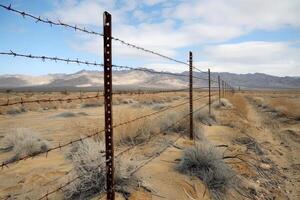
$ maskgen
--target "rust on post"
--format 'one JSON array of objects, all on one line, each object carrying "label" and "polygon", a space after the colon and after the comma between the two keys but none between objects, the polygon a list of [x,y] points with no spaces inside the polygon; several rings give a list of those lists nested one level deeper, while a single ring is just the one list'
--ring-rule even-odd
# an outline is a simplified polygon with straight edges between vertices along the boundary
[{"label": "rust on post", "polygon": [[225,92],[224,85],[224,81],[222,79],[222,93],[223,99],[225,96]]},{"label": "rust on post", "polygon": [[114,147],[113,142],[112,111],[112,64],[111,31],[111,16],[108,12],[104,12],[103,19],[103,34],[104,34],[103,38],[104,52],[103,50],[104,56],[104,96],[105,118],[105,133],[106,155],[106,169],[107,177],[106,181],[107,193],[107,200],[115,200],[114,181]]},{"label": "rust on post", "polygon": [[190,70],[189,76],[190,74],[189,81],[189,85],[190,105],[189,103],[190,107],[190,139],[192,140],[194,139],[193,124],[193,69],[192,71],[193,67],[193,59],[192,52],[189,52],[189,72]]},{"label": "rust on post", "polygon": [[209,88],[208,86],[209,90],[209,115],[211,115],[211,80],[210,69],[208,69],[208,82]]},{"label": "rust on post", "polygon": [[221,93],[220,82],[220,76],[218,76],[218,86],[219,100],[219,106],[221,103],[221,99],[220,101],[221,97]]}]

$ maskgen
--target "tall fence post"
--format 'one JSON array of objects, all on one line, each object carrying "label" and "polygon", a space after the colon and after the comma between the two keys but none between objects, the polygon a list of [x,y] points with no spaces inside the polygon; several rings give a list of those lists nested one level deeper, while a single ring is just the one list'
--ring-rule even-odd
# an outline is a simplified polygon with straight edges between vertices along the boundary
[{"label": "tall fence post", "polygon": [[223,83],[225,83],[222,79],[222,86],[223,98],[225,97],[225,84]]},{"label": "tall fence post", "polygon": [[210,69],[208,69],[208,78],[209,92],[209,115],[211,115],[211,78]]},{"label": "tall fence post", "polygon": [[190,70],[189,76],[190,74],[189,79],[189,91],[190,99],[189,97],[190,101],[189,103],[190,105],[190,139],[192,140],[194,139],[193,124],[193,68],[192,70],[193,66],[193,56],[191,50],[189,53],[189,72]]},{"label": "tall fence post", "polygon": [[112,113],[112,59],[111,36],[111,16],[108,12],[104,12],[103,17],[103,34],[104,34],[103,38],[104,52],[103,50],[104,56],[104,96],[105,118],[105,133],[106,155],[106,170],[107,176],[106,180],[107,194],[107,200],[115,200],[114,181],[114,152],[113,137],[113,133],[112,120],[113,122]]},{"label": "tall fence post", "polygon": [[220,101],[221,97],[221,92],[220,81],[220,77],[218,74],[218,85],[219,99],[219,106],[221,103],[221,99]]}]

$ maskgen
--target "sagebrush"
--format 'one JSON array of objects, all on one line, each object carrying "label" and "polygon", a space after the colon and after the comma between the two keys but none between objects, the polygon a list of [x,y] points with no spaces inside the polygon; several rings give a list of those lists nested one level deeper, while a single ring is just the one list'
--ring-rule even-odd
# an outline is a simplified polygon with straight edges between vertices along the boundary
[{"label": "sagebrush", "polygon": [[205,143],[196,143],[196,145],[192,147],[185,150],[183,155],[181,161],[178,166],[178,170],[183,173],[195,176],[202,180],[204,184],[208,187],[212,196],[217,200],[224,199],[226,193],[229,187],[233,184],[233,180],[234,174],[232,170],[226,165],[222,158],[221,152],[220,154],[215,147],[209,144]]}]

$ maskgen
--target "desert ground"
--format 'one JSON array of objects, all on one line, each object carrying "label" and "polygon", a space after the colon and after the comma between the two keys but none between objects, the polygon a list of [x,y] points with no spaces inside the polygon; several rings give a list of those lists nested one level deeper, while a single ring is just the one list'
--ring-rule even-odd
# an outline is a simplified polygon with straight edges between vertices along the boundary
[{"label": "desert ground", "polygon": [[[194,141],[189,139],[189,118],[182,118],[189,113],[188,92],[180,92],[149,94],[117,94],[113,96],[113,120],[115,125],[132,120],[133,122],[114,128],[116,183],[116,199],[143,200],[170,199],[174,200],[213,199],[300,199],[300,91],[240,91],[224,94],[219,103],[218,92],[213,91],[212,113],[209,115],[207,106],[194,113]],[[0,107],[0,161],[7,164],[0,171],[0,199],[105,199],[105,165],[98,161],[104,159],[102,154],[104,133],[103,132],[104,116],[103,97],[92,99],[50,102],[36,102]],[[0,104],[11,102],[42,99],[63,99],[97,95],[95,92],[10,92],[0,94]],[[196,91],[194,95],[194,111],[208,103],[207,91]],[[64,147],[44,153],[50,149],[90,135],[94,136]],[[17,162],[8,163],[28,155],[36,155],[35,157]],[[134,120],[150,113],[156,113],[151,116]],[[65,186],[64,185],[78,176],[75,181]]]}]

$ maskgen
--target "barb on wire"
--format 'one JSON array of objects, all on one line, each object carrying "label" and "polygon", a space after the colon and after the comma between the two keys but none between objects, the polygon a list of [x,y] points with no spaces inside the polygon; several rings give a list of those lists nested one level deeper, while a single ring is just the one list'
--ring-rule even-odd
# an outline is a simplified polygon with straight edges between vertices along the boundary
[{"label": "barb on wire", "polygon": [[93,66],[99,66],[103,67],[104,65],[99,63],[93,62],[84,61],[76,59],[63,58],[55,57],[45,56],[41,56],[29,54],[23,54],[17,53],[11,50],[9,51],[11,52],[0,52],[0,55],[4,55],[16,57],[22,57],[34,59],[39,59],[43,61],[48,60],[55,61],[55,62],[59,61],[69,63],[81,64]]},{"label": "barb on wire", "polygon": [[9,11],[16,13],[20,15],[24,18],[27,17],[32,19],[36,22],[35,23],[41,22],[42,23],[48,24],[52,27],[53,26],[59,26],[71,29],[89,34],[101,36],[104,34],[90,30],[88,30],[84,27],[77,27],[76,25],[72,25],[65,23],[61,22],[60,20],[56,21],[53,21],[46,18],[42,18],[41,16],[35,16],[29,13],[12,8],[11,4],[8,6],[6,6],[2,4],[0,4],[0,8],[1,7]]},{"label": "barb on wire", "polygon": [[103,95],[99,95],[99,93],[96,94],[98,95],[92,96],[85,96],[87,97],[82,96],[71,98],[67,98],[51,99],[52,98],[46,99],[28,100],[23,100],[23,98],[21,98],[21,101],[12,102],[8,99],[6,103],[2,104],[0,104],[0,107],[2,107],[14,105],[20,104],[23,105],[23,104],[36,103],[54,102],[65,102],[69,103],[76,100],[81,100],[93,99],[103,97]]}]

